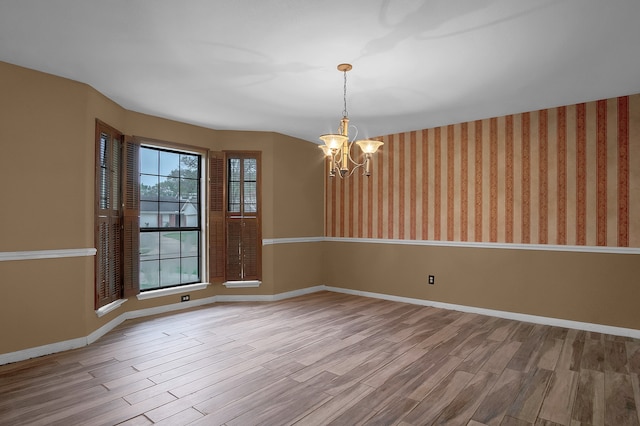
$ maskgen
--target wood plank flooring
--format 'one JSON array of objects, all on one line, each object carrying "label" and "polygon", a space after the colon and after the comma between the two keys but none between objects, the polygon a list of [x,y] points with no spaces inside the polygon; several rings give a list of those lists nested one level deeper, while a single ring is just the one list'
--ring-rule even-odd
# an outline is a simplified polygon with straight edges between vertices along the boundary
[{"label": "wood plank flooring", "polygon": [[640,340],[328,292],[322,292],[277,302],[253,303],[219,303],[191,310],[128,321],[88,347],[0,367],[0,425],[242,425],[498,425],[574,426],[583,425],[640,425]]}]

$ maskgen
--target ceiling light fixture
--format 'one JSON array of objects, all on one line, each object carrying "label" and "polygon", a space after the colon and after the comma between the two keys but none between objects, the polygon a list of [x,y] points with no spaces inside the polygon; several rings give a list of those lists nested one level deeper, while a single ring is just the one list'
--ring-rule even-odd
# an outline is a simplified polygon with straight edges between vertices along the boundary
[{"label": "ceiling light fixture", "polygon": [[[364,167],[364,175],[371,176],[371,159],[373,155],[384,142],[376,140],[361,140],[355,141],[357,134],[357,128],[352,126],[355,130],[355,137],[349,142],[348,130],[349,132],[349,121],[347,109],[346,93],[347,81],[347,72],[352,69],[352,65],[344,63],[337,66],[337,69],[344,73],[344,90],[343,95],[344,105],[343,116],[336,134],[326,134],[319,137],[325,144],[320,146],[326,156],[329,160],[329,176],[334,177],[337,173],[341,178],[351,176],[357,168]],[[364,161],[360,162],[354,160],[351,155],[351,151],[354,141],[360,148],[364,155]],[[351,164],[352,168],[348,168]]]}]

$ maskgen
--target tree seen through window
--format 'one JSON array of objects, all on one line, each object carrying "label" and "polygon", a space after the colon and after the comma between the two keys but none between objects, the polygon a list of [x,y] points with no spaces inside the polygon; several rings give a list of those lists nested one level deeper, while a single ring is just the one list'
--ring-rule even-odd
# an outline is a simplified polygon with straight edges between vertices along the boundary
[{"label": "tree seen through window", "polygon": [[140,287],[141,291],[197,282],[201,282],[200,263],[201,220],[200,215],[200,155],[167,150],[142,145],[140,149]]}]

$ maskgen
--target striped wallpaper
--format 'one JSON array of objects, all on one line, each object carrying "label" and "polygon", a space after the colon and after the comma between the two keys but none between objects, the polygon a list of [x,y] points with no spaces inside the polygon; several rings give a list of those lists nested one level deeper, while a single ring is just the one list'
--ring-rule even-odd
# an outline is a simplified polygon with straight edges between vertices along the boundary
[{"label": "striped wallpaper", "polygon": [[604,100],[385,136],[380,139],[386,143],[374,157],[372,175],[368,178],[357,173],[349,178],[326,178],[326,236],[336,237],[534,244],[640,247],[640,94]]}]

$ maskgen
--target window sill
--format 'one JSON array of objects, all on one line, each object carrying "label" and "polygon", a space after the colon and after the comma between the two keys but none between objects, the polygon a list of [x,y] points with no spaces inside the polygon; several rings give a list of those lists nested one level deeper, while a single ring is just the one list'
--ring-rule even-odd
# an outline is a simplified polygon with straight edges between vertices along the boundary
[{"label": "window sill", "polygon": [[206,283],[196,283],[177,287],[173,287],[164,289],[153,290],[142,292],[136,296],[138,300],[143,300],[171,295],[193,291],[203,290],[210,284]]},{"label": "window sill", "polygon": [[228,288],[238,288],[259,287],[261,283],[261,281],[255,280],[251,280],[247,281],[227,281],[223,283],[224,286]]},{"label": "window sill", "polygon": [[126,299],[119,299],[111,303],[100,308],[95,311],[96,314],[99,318],[114,310],[118,308],[128,300]]}]

